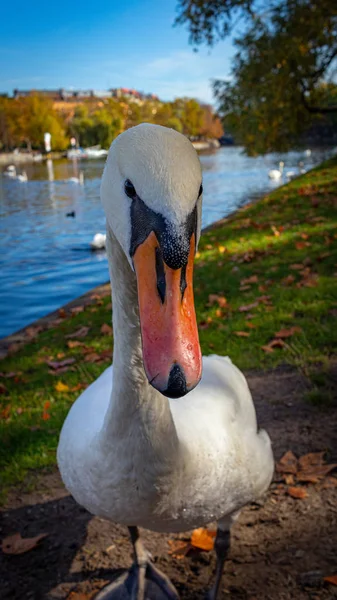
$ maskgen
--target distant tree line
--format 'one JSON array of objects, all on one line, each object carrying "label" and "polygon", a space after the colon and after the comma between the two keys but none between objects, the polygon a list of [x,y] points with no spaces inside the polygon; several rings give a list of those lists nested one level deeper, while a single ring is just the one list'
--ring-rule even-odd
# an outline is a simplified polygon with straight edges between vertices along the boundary
[{"label": "distant tree line", "polygon": [[44,132],[49,132],[52,137],[52,149],[62,151],[69,147],[71,137],[75,137],[79,145],[84,147],[99,145],[104,148],[108,148],[115,137],[124,130],[143,122],[148,122],[170,127],[192,138],[219,138],[223,133],[221,122],[210,106],[201,104],[194,99],[180,98],[170,102],[162,102],[155,100],[148,100],[137,102],[124,98],[117,99],[111,98],[100,101],[87,100],[80,103],[55,102],[51,99],[37,93],[27,97],[11,98],[0,98],[0,150],[11,150],[15,148],[43,149]]}]

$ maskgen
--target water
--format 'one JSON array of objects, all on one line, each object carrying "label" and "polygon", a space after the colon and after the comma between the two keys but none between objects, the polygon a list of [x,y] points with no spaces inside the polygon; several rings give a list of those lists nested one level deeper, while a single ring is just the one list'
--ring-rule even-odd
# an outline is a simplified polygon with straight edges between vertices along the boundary
[{"label": "water", "polygon": [[[0,309],[0,337],[8,335],[61,306],[92,288],[108,280],[108,267],[105,252],[91,252],[89,244],[95,233],[105,231],[105,220],[99,197],[99,187],[104,161],[90,161],[78,163],[69,161],[50,161],[41,164],[24,165],[30,181],[22,183],[0,176],[0,252],[1,286]],[[267,171],[277,167],[279,160],[285,160],[285,171],[296,168],[301,159],[309,169],[329,155],[328,150],[314,150],[310,157],[294,152],[283,155],[270,154],[266,157],[252,158],[246,157],[238,147],[225,147],[211,154],[201,155],[204,177],[203,227],[233,212],[238,207],[260,196],[282,183],[269,180]],[[65,181],[78,174],[80,168],[84,173],[84,186]],[[76,218],[66,217],[66,212],[76,211]]]}]

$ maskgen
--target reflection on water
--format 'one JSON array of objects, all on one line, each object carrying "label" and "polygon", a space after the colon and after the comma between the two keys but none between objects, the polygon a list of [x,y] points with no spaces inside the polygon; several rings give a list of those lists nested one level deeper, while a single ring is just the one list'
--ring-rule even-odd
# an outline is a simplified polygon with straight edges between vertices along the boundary
[{"label": "reflection on water", "polygon": [[[105,231],[105,220],[99,197],[100,179],[104,165],[104,161],[72,162],[49,160],[43,163],[24,165],[29,180],[26,184],[0,176],[0,237],[1,253],[0,258],[1,280],[0,317],[0,337],[8,335],[62,305],[93,287],[108,280],[108,268],[105,253],[94,253],[90,251],[89,243],[95,233]],[[292,152],[285,155],[270,154],[266,157],[252,158],[246,157],[239,148],[229,147],[201,157],[204,175],[203,227],[210,224],[285,181],[275,182],[268,179],[268,170],[277,167],[279,160],[285,161],[285,170],[296,170],[301,159],[309,169],[328,155],[328,151],[315,150],[309,158],[302,153]],[[69,181],[73,177],[79,178],[82,170],[84,177],[83,185]],[[75,218],[67,218],[65,214],[75,211]]]}]

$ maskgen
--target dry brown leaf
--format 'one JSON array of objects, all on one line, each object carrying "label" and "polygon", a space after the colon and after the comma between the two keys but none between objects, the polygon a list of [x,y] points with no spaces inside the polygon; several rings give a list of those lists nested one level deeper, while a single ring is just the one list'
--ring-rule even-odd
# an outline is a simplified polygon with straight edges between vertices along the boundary
[{"label": "dry brown leaf", "polygon": [[233,334],[239,337],[249,337],[250,335],[250,333],[249,332],[241,331],[234,331]]},{"label": "dry brown leaf", "polygon": [[76,306],[78,307],[73,307],[71,310],[71,314],[75,316],[76,315],[84,311],[84,306]]},{"label": "dry brown leaf", "polygon": [[291,264],[289,267],[290,269],[295,270],[299,270],[303,269],[304,265],[301,263],[294,263],[296,264]]},{"label": "dry brown leaf", "polygon": [[168,540],[168,543],[170,547],[168,554],[174,556],[172,557],[180,559],[184,557],[192,547],[191,544],[186,542],[187,541],[179,540]]},{"label": "dry brown leaf", "polygon": [[76,391],[84,389],[86,389],[87,385],[83,383],[79,383],[77,384],[71,388],[71,391]]},{"label": "dry brown leaf", "polygon": [[322,466],[324,463],[324,459],[325,451],[320,451],[322,452],[310,453],[306,454],[300,457],[298,463],[299,461],[299,467],[304,470],[314,466]]},{"label": "dry brown leaf", "polygon": [[62,318],[62,319],[66,317],[66,313],[64,309],[62,308],[60,308],[58,312],[60,318]]},{"label": "dry brown leaf", "polygon": [[227,304],[227,299],[223,296],[221,296],[217,294],[210,294],[208,298],[209,305],[214,305],[212,304],[216,303],[218,304],[220,308],[224,308]]},{"label": "dry brown leaf", "polygon": [[257,326],[254,324],[248,321],[246,323],[245,321],[245,326],[246,326],[251,329],[255,329]]},{"label": "dry brown leaf", "polygon": [[44,538],[49,534],[45,533],[41,534],[31,538],[22,538],[20,533],[16,533],[3,539],[2,544],[2,549],[3,553],[7,554],[14,555],[22,554],[29,551],[33,549],[37,546],[38,542]]},{"label": "dry brown leaf", "polygon": [[259,304],[258,302],[254,302],[254,303],[247,305],[240,306],[238,310],[240,311],[238,312],[248,312],[254,308],[256,308]]},{"label": "dry brown leaf", "polygon": [[283,348],[286,344],[281,340],[283,339],[274,339],[269,343],[269,347],[273,348],[277,347],[278,348]]},{"label": "dry brown leaf", "polygon": [[285,285],[290,285],[295,281],[295,277],[291,274],[282,279],[281,283]]},{"label": "dry brown leaf", "polygon": [[11,409],[11,405],[9,404],[1,411],[0,416],[0,418],[4,420],[8,419],[10,417]]},{"label": "dry brown leaf", "polygon": [[202,528],[198,528],[192,532],[191,538],[191,542],[192,546],[198,548],[202,550],[209,551],[213,549],[214,545],[214,539],[216,535],[216,531],[213,531]]},{"label": "dry brown leaf", "polygon": [[306,498],[308,494],[306,490],[304,488],[296,487],[288,487],[287,491],[289,495],[293,498],[298,499],[302,499]]},{"label": "dry brown leaf", "polygon": [[[326,465],[318,465],[299,472],[297,477],[299,481],[305,481],[315,483],[317,483],[319,479],[323,478],[329,473],[333,470],[337,468],[337,464],[330,464]],[[312,479],[316,479],[316,481],[309,481]]]},{"label": "dry brown leaf", "polygon": [[271,353],[274,351],[273,348],[272,348],[268,345],[263,345],[265,346],[261,346],[261,348],[264,352]]},{"label": "dry brown leaf", "polygon": [[93,352],[85,355],[85,360],[86,362],[90,362],[92,363],[97,362],[101,360],[101,356],[95,352]]},{"label": "dry brown leaf", "polygon": [[61,361],[53,361],[47,360],[46,362],[52,369],[57,370],[62,369],[60,368],[66,367],[76,362],[75,359],[76,358],[67,358]]},{"label": "dry brown leaf", "polygon": [[79,329],[72,333],[65,336],[66,339],[70,339],[76,337],[85,337],[88,333],[90,328],[86,326],[83,326],[79,328]]},{"label": "dry brown leaf", "polygon": [[240,283],[242,285],[257,283],[258,281],[258,277],[257,275],[253,275],[247,278],[242,279]]},{"label": "dry brown leaf", "polygon": [[282,329],[276,333],[275,332],[275,337],[278,338],[282,338],[282,339],[290,337],[296,333],[298,333],[302,331],[301,327],[297,326],[294,326],[289,329]]},{"label": "dry brown leaf", "polygon": [[78,347],[85,345],[83,344],[85,343],[75,340],[69,340],[67,343],[68,348],[72,349]]},{"label": "dry brown leaf", "polygon": [[113,331],[111,326],[105,323],[101,326],[101,330],[100,330],[103,335],[112,335],[112,331]]},{"label": "dry brown leaf", "polygon": [[239,291],[246,291],[251,289],[251,285],[241,285],[239,289]]},{"label": "dry brown leaf", "polygon": [[276,465],[276,471],[280,473],[292,474],[296,474],[298,470],[298,461],[296,457],[291,450],[289,450],[282,456],[280,460]]},{"label": "dry brown leaf", "polygon": [[305,248],[307,244],[306,242],[302,242],[300,241],[295,243],[295,246],[297,250],[300,250]]},{"label": "dry brown leaf", "polygon": [[331,575],[333,576],[328,576],[324,577],[324,581],[333,585],[337,586],[337,575]]}]

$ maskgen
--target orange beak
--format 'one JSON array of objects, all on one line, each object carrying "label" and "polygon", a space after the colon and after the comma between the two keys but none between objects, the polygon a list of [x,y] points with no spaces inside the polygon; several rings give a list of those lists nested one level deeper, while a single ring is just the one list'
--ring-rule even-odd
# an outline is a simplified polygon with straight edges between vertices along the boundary
[{"label": "orange beak", "polygon": [[187,264],[181,268],[173,269],[169,268],[163,260],[159,243],[155,233],[151,232],[144,242],[137,247],[133,259],[137,279],[144,366],[148,379],[152,386],[168,397],[177,398],[182,396],[193,389],[200,381],[202,366],[193,295],[193,265],[195,250],[195,237],[192,233]]}]

